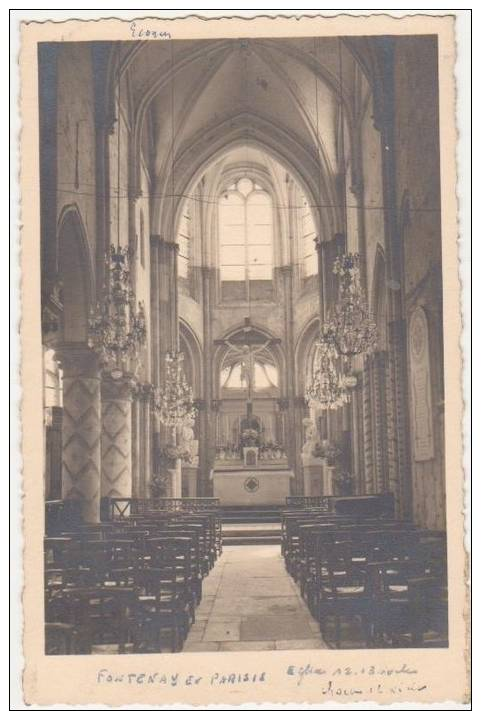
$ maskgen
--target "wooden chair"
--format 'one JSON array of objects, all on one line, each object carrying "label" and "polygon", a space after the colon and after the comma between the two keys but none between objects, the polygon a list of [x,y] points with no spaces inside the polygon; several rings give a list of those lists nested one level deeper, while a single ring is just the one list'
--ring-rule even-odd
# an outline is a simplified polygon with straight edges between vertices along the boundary
[{"label": "wooden chair", "polygon": [[173,537],[165,536],[148,540],[150,555],[146,567],[151,567],[159,569],[172,569],[176,572],[172,582],[172,592],[178,594],[184,602],[188,604],[191,622],[195,623],[195,609],[197,604],[199,580],[195,575],[195,568],[192,564],[191,551],[191,539],[184,537],[179,537],[176,532]]},{"label": "wooden chair", "polygon": [[91,654],[93,644],[116,644],[120,653],[125,653],[129,630],[129,614],[133,610],[135,599],[134,588],[111,588],[98,586],[93,588],[67,589],[51,600],[47,609],[47,622],[60,622],[74,627],[80,653]]},{"label": "wooden chair", "polygon": [[76,653],[76,630],[74,625],[57,622],[45,624],[45,655],[70,655]]},{"label": "wooden chair", "polygon": [[153,651],[162,651],[163,643],[162,639],[164,634],[168,634],[170,639],[170,648],[173,653],[181,650],[188,633],[190,620],[190,610],[188,602],[183,595],[178,593],[176,589],[177,572],[175,566],[164,565],[160,568],[152,568],[138,572],[136,583],[136,599],[134,612],[130,625],[130,630],[135,652],[153,647]]},{"label": "wooden chair", "polygon": [[375,602],[374,635],[376,642],[382,646],[423,646],[424,636],[433,626],[436,611],[443,596],[443,583],[441,577],[430,575],[429,565],[423,557],[414,552],[409,559],[387,561],[371,563],[369,567],[372,577]]},{"label": "wooden chair", "polygon": [[370,647],[372,634],[373,599],[369,576],[367,570],[368,550],[362,555],[358,547],[354,547],[349,543],[326,543],[323,547],[324,552],[319,573],[318,587],[319,591],[318,604],[318,610],[321,633],[326,637],[328,619],[333,617],[335,624],[335,646],[340,649],[341,643],[341,619],[360,618],[366,645]]}]

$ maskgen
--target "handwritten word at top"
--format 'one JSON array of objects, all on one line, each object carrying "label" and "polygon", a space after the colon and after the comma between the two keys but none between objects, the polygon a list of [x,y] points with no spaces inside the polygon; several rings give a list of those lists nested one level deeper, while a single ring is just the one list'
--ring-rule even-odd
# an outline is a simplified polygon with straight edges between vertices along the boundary
[{"label": "handwritten word at top", "polygon": [[171,39],[171,33],[168,31],[159,30],[146,26],[139,25],[138,27],[136,22],[131,22],[130,27],[131,35],[133,39]]}]

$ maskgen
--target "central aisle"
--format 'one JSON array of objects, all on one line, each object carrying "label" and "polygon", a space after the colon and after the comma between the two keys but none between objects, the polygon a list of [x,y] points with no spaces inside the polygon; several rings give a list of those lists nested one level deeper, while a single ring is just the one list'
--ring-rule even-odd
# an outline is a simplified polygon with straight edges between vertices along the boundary
[{"label": "central aisle", "polygon": [[225,547],[222,555],[209,575],[203,582],[203,598],[196,612],[196,622],[191,629],[183,649],[185,652],[309,649],[327,648],[320,635],[318,623],[313,618],[301,597],[295,584],[286,572],[279,545],[241,545]]}]

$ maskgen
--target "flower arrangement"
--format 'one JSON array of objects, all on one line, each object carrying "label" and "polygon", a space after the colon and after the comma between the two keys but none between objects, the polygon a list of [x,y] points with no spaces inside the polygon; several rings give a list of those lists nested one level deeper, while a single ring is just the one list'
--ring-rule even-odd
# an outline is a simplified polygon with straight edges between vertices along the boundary
[{"label": "flower arrangement", "polygon": [[163,447],[160,453],[160,459],[163,464],[171,467],[175,466],[175,462],[178,458],[187,463],[192,463],[192,454],[190,449],[181,445],[168,444]]},{"label": "flower arrangement", "polygon": [[267,442],[260,447],[260,458],[265,460],[280,459],[285,457],[285,453],[282,446],[274,442]]},{"label": "flower arrangement", "polygon": [[259,434],[257,430],[252,428],[249,428],[242,431],[241,436],[241,443],[243,447],[254,447],[259,445]]},{"label": "flower arrangement", "polygon": [[353,485],[354,481],[353,477],[351,473],[341,469],[334,473],[333,478],[333,483],[337,491],[338,495],[348,495],[352,494]]},{"label": "flower arrangement", "polygon": [[154,472],[150,483],[150,487],[151,497],[154,499],[158,499],[167,495],[168,489],[168,475],[164,472]]},{"label": "flower arrangement", "polygon": [[327,440],[325,440],[317,446],[315,456],[326,459],[328,466],[334,466],[341,456],[342,452],[341,448],[337,445]]}]

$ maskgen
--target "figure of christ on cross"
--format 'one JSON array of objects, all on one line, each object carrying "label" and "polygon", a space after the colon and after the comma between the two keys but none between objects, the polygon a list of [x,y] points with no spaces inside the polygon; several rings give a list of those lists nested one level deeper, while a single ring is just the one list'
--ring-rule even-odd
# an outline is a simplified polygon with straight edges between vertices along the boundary
[{"label": "figure of christ on cross", "polygon": [[271,345],[280,343],[280,339],[274,338],[269,338],[262,343],[258,343],[258,338],[251,325],[249,317],[246,317],[242,331],[242,341],[240,338],[237,343],[233,343],[228,339],[214,341],[215,345],[221,345],[228,346],[227,356],[231,354],[240,356],[239,361],[241,372],[240,376],[241,382],[245,383],[247,407],[247,413],[249,417],[252,413],[253,405],[252,406],[255,386],[255,368],[256,356],[266,349]]}]

